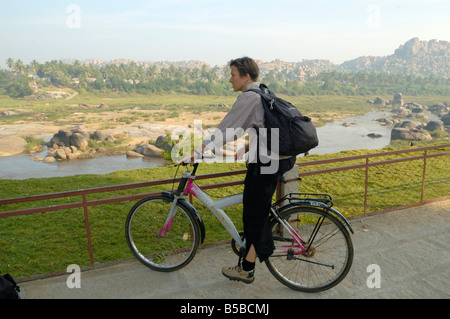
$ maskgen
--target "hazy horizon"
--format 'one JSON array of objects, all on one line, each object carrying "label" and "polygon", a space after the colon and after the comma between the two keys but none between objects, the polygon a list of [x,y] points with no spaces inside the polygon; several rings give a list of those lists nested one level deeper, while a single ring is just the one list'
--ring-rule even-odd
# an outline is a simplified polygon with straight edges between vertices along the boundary
[{"label": "hazy horizon", "polygon": [[0,15],[0,41],[2,48],[0,55],[0,67],[5,68],[7,58],[20,59],[27,64],[34,59],[41,63],[52,60],[71,59],[83,60],[94,59],[106,61],[118,59],[128,59],[138,61],[178,61],[199,60],[212,65],[224,65],[232,58],[246,55],[267,62],[278,59],[288,62],[299,62],[305,59],[325,59],[337,64],[362,56],[384,56],[392,54],[400,45],[417,36],[420,40],[450,40],[450,2],[443,0],[380,1],[346,0],[340,1],[322,0],[313,2],[288,0],[270,1],[242,1],[182,0],[130,1],[108,0],[89,1],[85,0],[59,0],[33,1],[17,0],[2,4]]}]

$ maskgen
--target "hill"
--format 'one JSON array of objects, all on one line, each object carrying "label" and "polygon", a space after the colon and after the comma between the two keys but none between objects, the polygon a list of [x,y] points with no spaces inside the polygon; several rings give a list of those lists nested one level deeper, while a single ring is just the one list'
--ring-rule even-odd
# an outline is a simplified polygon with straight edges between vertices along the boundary
[{"label": "hill", "polygon": [[[260,80],[269,85],[275,92],[291,95],[315,95],[322,94],[367,95],[394,94],[398,92],[411,95],[423,94],[428,95],[450,95],[450,43],[446,41],[421,41],[417,38],[413,38],[395,50],[393,54],[383,57],[360,57],[337,65],[327,60],[315,59],[298,62],[286,62],[278,59],[271,62],[257,61],[261,71]],[[167,61],[135,61],[124,59],[104,61],[94,59],[83,61],[66,59],[48,61],[42,64],[34,60],[27,66],[20,60],[7,59],[9,71],[0,71],[0,95],[7,95],[14,98],[28,96],[34,92],[37,98],[46,98],[37,92],[40,87],[46,89],[49,84],[59,87],[75,89],[79,93],[86,91],[106,92],[111,91],[134,92],[145,94],[178,92],[200,95],[215,95],[226,96],[232,94],[228,81],[230,69],[225,65],[211,67],[205,62],[196,60],[171,62]]]},{"label": "hill", "polygon": [[430,76],[430,75],[448,78],[450,75],[450,42],[434,40],[426,41],[422,41],[417,38],[413,38],[402,45],[391,55],[383,57],[360,57],[343,63],[339,66],[342,71],[359,72],[369,72],[395,74],[402,74],[420,76]]},{"label": "hill", "polygon": [[[422,41],[418,38],[412,38],[395,50],[393,54],[386,56],[363,56],[345,62],[339,65],[324,59],[305,59],[300,62],[288,62],[277,59],[273,61],[265,62],[261,60],[257,60],[262,76],[280,76],[286,79],[295,79],[303,82],[323,72],[335,71],[344,72],[380,73],[393,74],[411,75],[423,77],[426,76],[450,77],[450,42],[434,40],[426,41]],[[135,62],[136,64],[147,68],[152,66],[158,69],[168,68],[171,66],[190,70],[195,69],[200,69],[204,66],[215,69],[220,77],[228,77],[228,70],[226,65],[218,65],[214,67],[204,62],[196,60],[178,61],[174,62],[164,61],[151,61]],[[134,61],[123,59],[111,60],[113,61],[89,60],[83,62],[85,63],[100,66],[111,64],[118,65],[123,64],[127,64]],[[73,62],[73,60],[66,60],[66,62]]]}]

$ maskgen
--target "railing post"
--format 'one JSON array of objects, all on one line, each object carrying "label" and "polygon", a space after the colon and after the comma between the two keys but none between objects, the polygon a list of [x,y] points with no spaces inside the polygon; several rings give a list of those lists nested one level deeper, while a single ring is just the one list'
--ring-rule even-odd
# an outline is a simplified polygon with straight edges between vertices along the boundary
[{"label": "railing post", "polygon": [[427,151],[425,148],[424,153],[424,161],[423,168],[422,185],[421,198],[420,202],[423,202],[424,198],[425,183],[426,169]]},{"label": "railing post", "polygon": [[87,205],[86,194],[83,193],[82,195],[83,203],[84,214],[86,231],[88,244],[90,260],[90,264],[93,265],[94,263],[93,251],[92,246],[91,237],[89,220],[88,213]]},{"label": "railing post", "polygon": [[277,200],[281,199],[281,198],[290,193],[298,193],[299,191],[299,169],[298,165],[294,165],[294,167],[289,171],[284,174],[282,179],[279,183],[277,189]]},{"label": "railing post", "polygon": [[369,173],[368,175],[369,167],[369,159],[370,158],[366,157],[365,172],[365,185],[364,202],[364,214],[366,214],[367,210],[367,204],[368,186],[368,179]]}]

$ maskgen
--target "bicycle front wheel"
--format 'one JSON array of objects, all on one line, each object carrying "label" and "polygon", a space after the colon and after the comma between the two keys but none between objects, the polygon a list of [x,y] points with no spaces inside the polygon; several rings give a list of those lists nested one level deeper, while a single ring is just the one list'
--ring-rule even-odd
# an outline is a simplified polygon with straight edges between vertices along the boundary
[{"label": "bicycle front wheel", "polygon": [[194,257],[200,242],[200,228],[197,221],[193,215],[185,206],[178,202],[173,215],[169,218],[169,214],[174,200],[163,196],[152,196],[139,201],[130,211],[127,217],[125,230],[127,242],[131,251],[138,260],[146,266],[154,270],[167,272],[177,270],[187,265]]},{"label": "bicycle front wheel", "polygon": [[314,208],[304,207],[292,207],[281,213],[281,218],[286,221],[304,241],[303,246],[308,249],[302,253],[299,246],[287,230],[285,226],[275,220],[272,225],[273,235],[276,249],[272,256],[266,260],[266,264],[271,273],[282,283],[292,289],[305,292],[319,292],[330,288],[336,285],[345,278],[351,267],[354,253],[353,246],[349,231],[337,218],[326,211]]}]

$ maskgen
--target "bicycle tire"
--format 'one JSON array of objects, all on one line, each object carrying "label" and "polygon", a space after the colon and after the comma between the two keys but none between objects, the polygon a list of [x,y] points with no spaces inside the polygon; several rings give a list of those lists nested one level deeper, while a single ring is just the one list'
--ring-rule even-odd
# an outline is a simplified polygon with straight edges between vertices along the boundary
[{"label": "bicycle tire", "polygon": [[162,236],[160,232],[166,222],[173,200],[173,199],[163,196],[152,196],[143,199],[134,205],[128,214],[126,221],[125,232],[128,245],[133,254],[141,263],[150,268],[157,271],[168,272],[177,270],[185,266],[191,262],[195,255],[200,242],[200,228],[195,217],[182,203],[178,202],[175,216],[173,220],[169,231]]},{"label": "bicycle tire", "polygon": [[[349,232],[342,222],[325,210],[307,207],[294,206],[281,212],[281,218],[287,220],[305,242],[309,241],[315,225],[319,220],[323,220],[313,241],[310,251],[297,256],[292,253],[276,252],[265,261],[269,270],[278,281],[290,288],[299,291],[311,293],[319,292],[332,288],[345,278],[351,267],[354,255],[353,244]],[[284,226],[274,219],[272,226],[275,246],[281,246],[294,241],[290,234],[283,233]],[[279,250],[286,250],[285,247]]]}]

